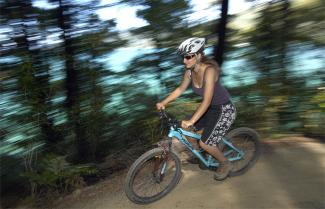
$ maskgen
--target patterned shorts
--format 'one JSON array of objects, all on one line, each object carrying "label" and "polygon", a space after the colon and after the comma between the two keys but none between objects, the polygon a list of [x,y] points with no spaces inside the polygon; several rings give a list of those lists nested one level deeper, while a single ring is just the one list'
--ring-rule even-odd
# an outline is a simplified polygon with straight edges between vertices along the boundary
[{"label": "patterned shorts", "polygon": [[203,129],[201,140],[202,141],[206,144],[212,146],[217,146],[218,143],[227,132],[235,120],[236,116],[236,109],[234,105],[230,102],[227,103],[222,105],[214,106],[210,106],[209,108],[203,116],[195,123],[195,127],[200,130],[201,129]]}]

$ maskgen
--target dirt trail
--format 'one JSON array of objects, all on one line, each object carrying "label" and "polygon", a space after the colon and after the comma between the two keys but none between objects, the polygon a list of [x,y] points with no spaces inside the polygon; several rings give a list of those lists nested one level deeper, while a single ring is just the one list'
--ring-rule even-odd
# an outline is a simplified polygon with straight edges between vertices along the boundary
[{"label": "dirt trail", "polygon": [[289,209],[293,208],[314,209],[325,209],[325,144],[314,141],[304,138],[286,138],[280,142],[274,141],[268,141],[263,144],[263,153],[256,165],[244,175],[237,177],[229,178],[221,183],[213,180],[211,171],[201,170],[196,165],[182,164],[182,179],[178,185],[172,192],[162,199],[149,205],[137,205],[128,200],[122,189],[123,183],[126,173],[124,172],[114,178],[84,189],[69,196],[57,202],[52,208],[69,209],[177,209],[214,209],[218,208],[223,209]]}]

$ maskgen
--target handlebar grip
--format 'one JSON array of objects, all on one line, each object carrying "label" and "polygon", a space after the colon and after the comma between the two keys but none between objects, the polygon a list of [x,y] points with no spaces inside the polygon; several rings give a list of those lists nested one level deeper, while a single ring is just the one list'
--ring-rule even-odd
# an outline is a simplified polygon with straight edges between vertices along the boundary
[{"label": "handlebar grip", "polygon": [[195,131],[195,132],[199,130],[193,125],[190,127],[191,131]]},{"label": "handlebar grip", "polygon": [[[199,130],[193,125],[187,128],[184,129],[191,132],[195,132]],[[181,123],[180,126],[181,128]]]},{"label": "handlebar grip", "polygon": [[164,109],[160,109],[159,111],[159,115],[161,119],[167,119],[167,123],[172,126],[177,126],[175,127],[180,128],[181,126],[181,121],[178,121],[178,120],[174,118],[169,115],[167,115],[166,111]]},{"label": "handlebar grip", "polygon": [[180,128],[182,127],[181,124],[182,121],[177,121],[177,127]]},{"label": "handlebar grip", "polygon": [[164,109],[160,109],[159,112],[160,119],[161,118],[167,118],[167,117],[166,113]]}]

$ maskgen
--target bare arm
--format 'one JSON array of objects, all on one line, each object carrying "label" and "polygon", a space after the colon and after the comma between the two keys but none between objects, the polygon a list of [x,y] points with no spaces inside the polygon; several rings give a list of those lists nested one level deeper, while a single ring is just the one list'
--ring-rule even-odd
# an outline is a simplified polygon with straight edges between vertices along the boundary
[{"label": "bare arm", "polygon": [[183,79],[179,87],[178,87],[167,97],[161,102],[164,105],[166,105],[170,102],[178,98],[188,87],[191,82],[190,77],[189,71],[186,71],[184,74]]},{"label": "bare arm", "polygon": [[217,70],[212,67],[208,67],[206,70],[204,78],[205,83],[204,88],[204,95],[203,100],[190,120],[193,124],[198,121],[201,117],[207,110],[211,103],[214,92],[214,87],[216,79],[218,79],[219,74]]}]

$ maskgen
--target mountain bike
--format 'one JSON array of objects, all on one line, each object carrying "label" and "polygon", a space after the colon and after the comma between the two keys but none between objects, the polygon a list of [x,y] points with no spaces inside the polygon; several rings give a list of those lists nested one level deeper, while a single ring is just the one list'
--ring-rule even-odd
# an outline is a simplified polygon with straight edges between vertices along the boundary
[{"label": "mountain bike", "polygon": [[[179,121],[172,117],[163,110],[159,114],[161,120],[167,125],[168,131],[168,139],[167,143],[159,143],[157,148],[152,149],[146,152],[137,159],[131,166],[127,174],[125,183],[124,190],[128,198],[132,201],[139,204],[147,204],[159,200],[175,188],[181,177],[181,163],[180,159],[172,147],[172,139],[175,138],[185,145],[188,150],[199,159],[200,163],[199,165],[201,169],[217,170],[219,163],[215,158],[208,154],[203,150],[194,148],[192,144],[188,141],[186,137],[190,137],[200,141],[201,135],[191,131],[182,129]],[[258,133],[251,128],[241,127],[228,132],[219,142],[218,147],[233,165],[233,169],[228,176],[237,176],[244,173],[255,164],[261,152]]]}]

